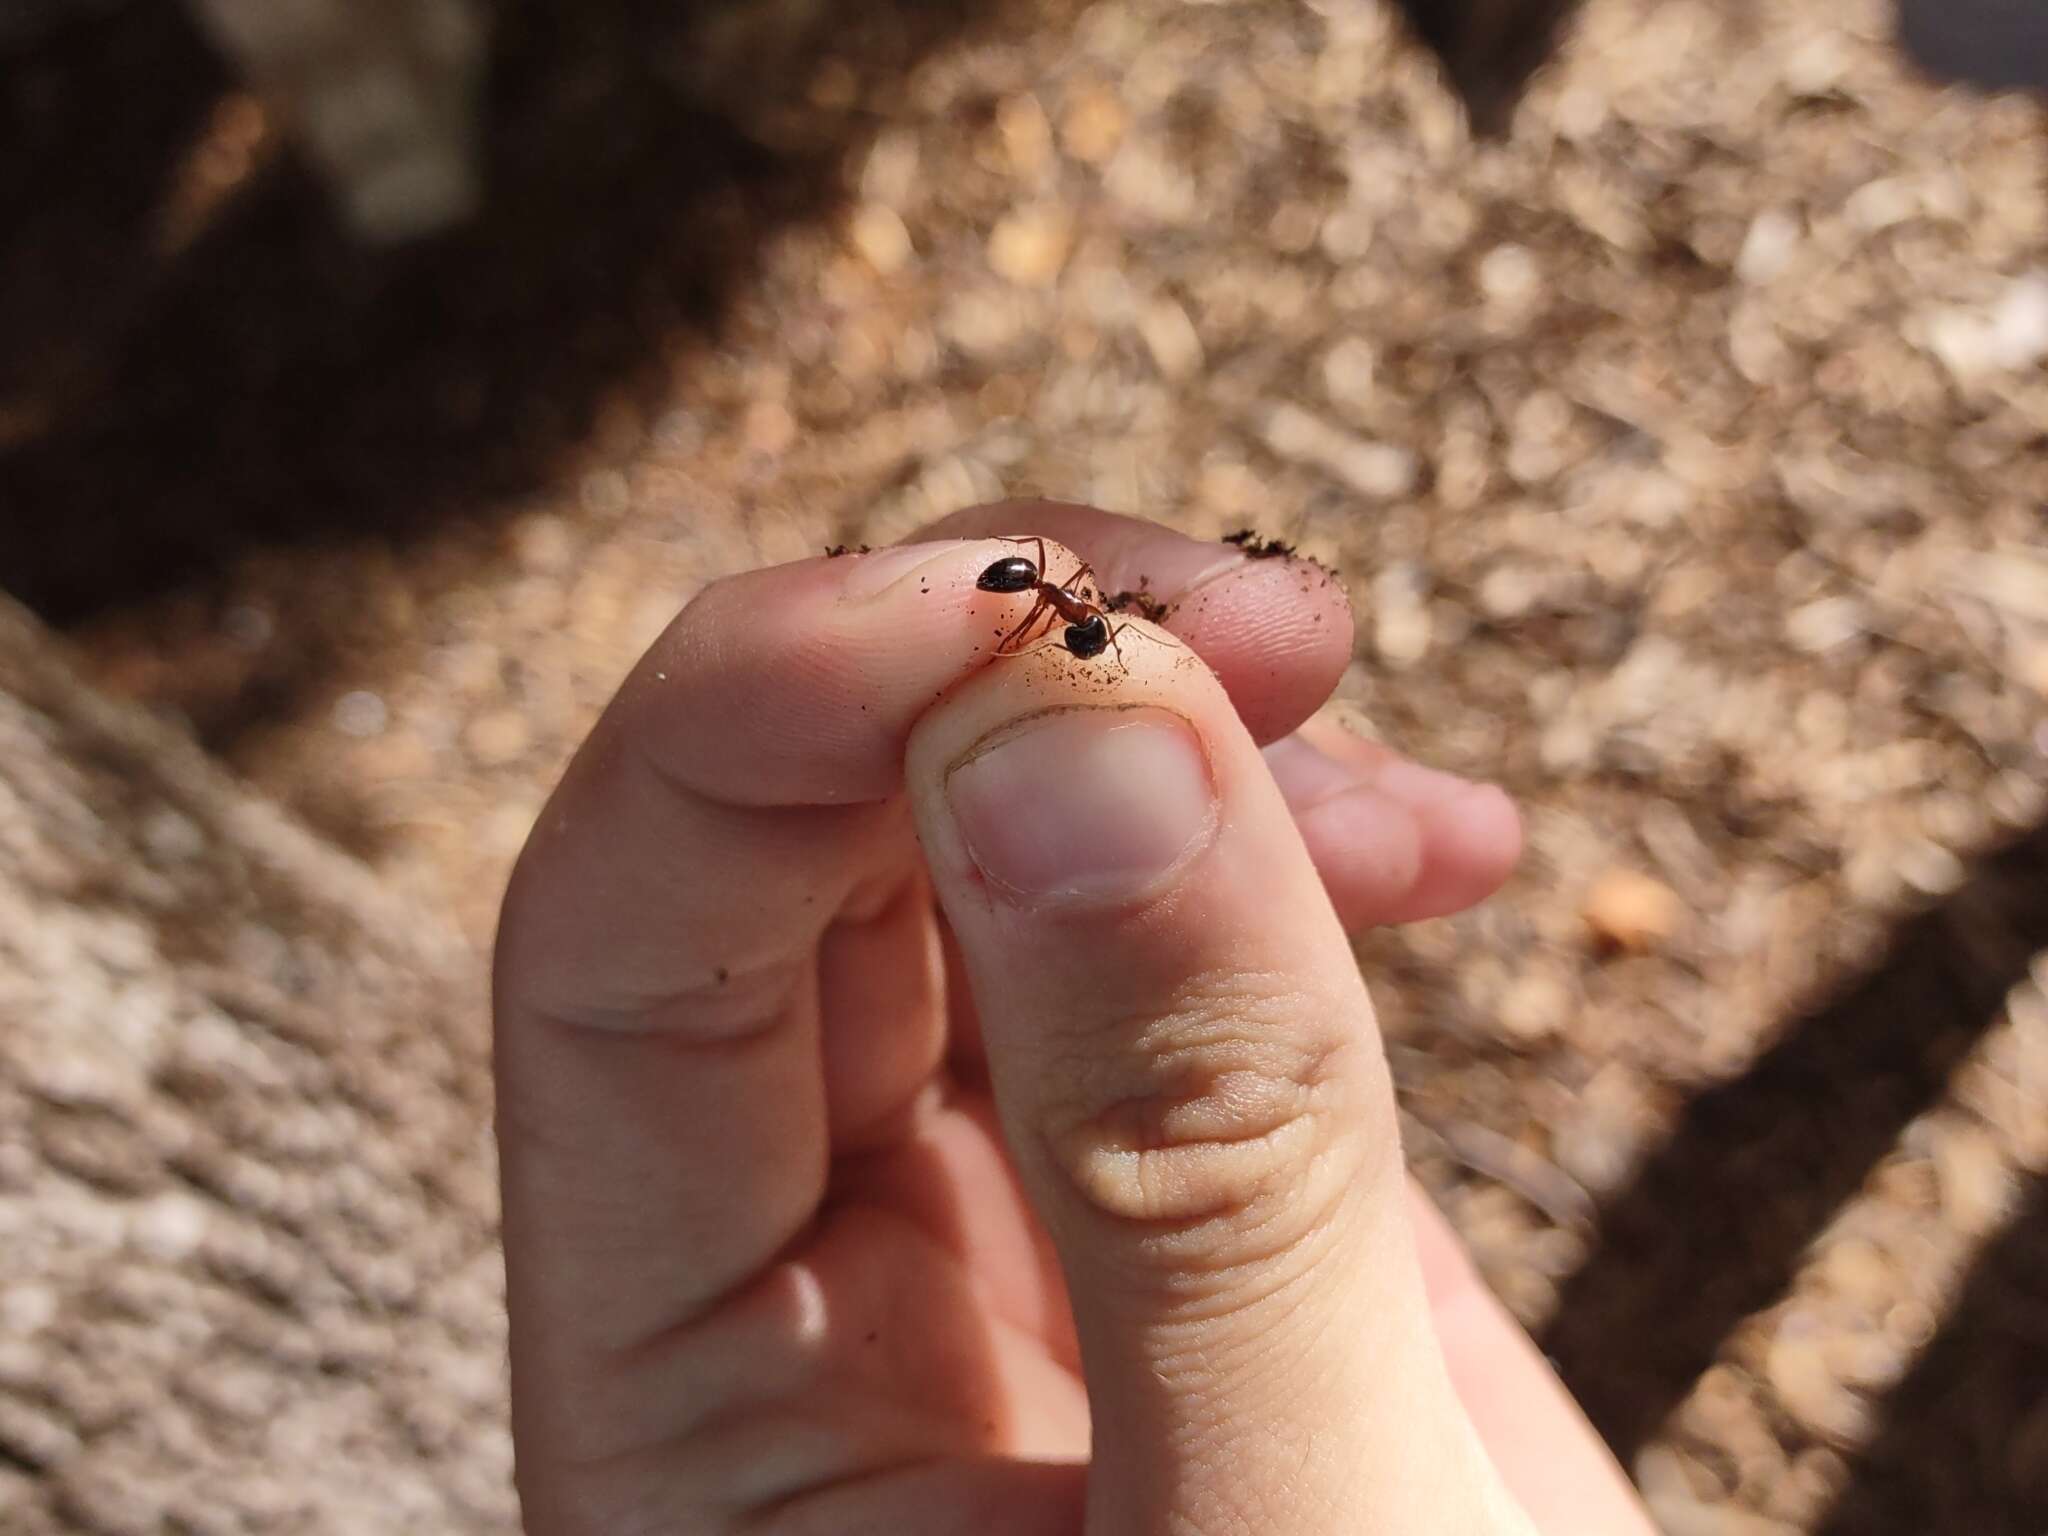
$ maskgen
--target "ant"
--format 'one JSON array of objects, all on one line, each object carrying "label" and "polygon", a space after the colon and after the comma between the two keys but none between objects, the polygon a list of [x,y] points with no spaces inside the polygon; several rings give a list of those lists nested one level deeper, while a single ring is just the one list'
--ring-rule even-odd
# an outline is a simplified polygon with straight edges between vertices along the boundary
[{"label": "ant", "polygon": [[1128,625],[1112,625],[1104,608],[1085,594],[1091,590],[1083,584],[1093,575],[1092,566],[1084,562],[1063,584],[1046,580],[1044,542],[1040,537],[1010,541],[1036,545],[1036,558],[1010,556],[994,562],[982,571],[975,584],[979,590],[1000,593],[1036,592],[1038,598],[1029,613],[996,644],[997,653],[1008,651],[1050,609],[1066,624],[1059,641],[1073,656],[1086,661],[1112,648],[1120,665],[1125,665],[1117,637]]}]

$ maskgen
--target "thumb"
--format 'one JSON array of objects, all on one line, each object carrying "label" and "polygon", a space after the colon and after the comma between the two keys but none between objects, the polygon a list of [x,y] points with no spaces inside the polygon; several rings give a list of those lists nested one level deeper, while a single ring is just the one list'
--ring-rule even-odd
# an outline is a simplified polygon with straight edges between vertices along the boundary
[{"label": "thumb", "polygon": [[1088,1530],[1123,1533],[1491,1533],[1523,1530],[1464,1417],[1437,1351],[1409,1229],[1389,1074],[1357,966],[1280,794],[1220,685],[1190,652],[1133,624],[1115,653],[1083,661],[1053,647],[996,661],[926,715],[909,741],[908,782],[937,891],[966,959],[1005,1133],[1029,1193],[1057,1245],[1075,1311],[1094,1426]]}]

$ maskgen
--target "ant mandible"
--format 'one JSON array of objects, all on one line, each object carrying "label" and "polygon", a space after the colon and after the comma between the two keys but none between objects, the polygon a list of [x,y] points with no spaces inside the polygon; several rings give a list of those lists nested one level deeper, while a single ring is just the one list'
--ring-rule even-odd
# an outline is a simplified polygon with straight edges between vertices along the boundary
[{"label": "ant mandible", "polygon": [[1036,559],[1019,555],[1002,558],[986,567],[975,581],[979,590],[1000,593],[1036,592],[1038,598],[1027,615],[996,644],[997,653],[1006,652],[1050,608],[1066,624],[1059,642],[1075,657],[1085,660],[1098,656],[1106,649],[1114,649],[1119,664],[1124,664],[1117,635],[1128,625],[1112,625],[1104,608],[1087,596],[1084,583],[1093,573],[1092,566],[1084,562],[1063,584],[1047,580],[1043,538],[1012,540],[1036,546]]}]

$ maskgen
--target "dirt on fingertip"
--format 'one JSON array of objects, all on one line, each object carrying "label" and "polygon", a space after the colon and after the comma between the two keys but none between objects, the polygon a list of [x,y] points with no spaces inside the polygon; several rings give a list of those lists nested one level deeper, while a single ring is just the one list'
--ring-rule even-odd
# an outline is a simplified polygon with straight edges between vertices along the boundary
[{"label": "dirt on fingertip", "polygon": [[1125,589],[1107,598],[1103,605],[1106,610],[1113,613],[1134,613],[1150,622],[1161,623],[1171,611],[1171,605],[1159,599],[1141,585],[1138,589]]},{"label": "dirt on fingertip", "polygon": [[1221,542],[1238,547],[1249,559],[1293,558],[1297,553],[1297,546],[1280,538],[1261,535],[1253,528],[1248,526],[1224,535]]}]

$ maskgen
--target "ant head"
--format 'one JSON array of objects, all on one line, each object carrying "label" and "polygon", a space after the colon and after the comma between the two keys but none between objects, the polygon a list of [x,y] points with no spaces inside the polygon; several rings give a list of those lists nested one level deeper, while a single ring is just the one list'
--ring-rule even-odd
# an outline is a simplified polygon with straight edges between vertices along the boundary
[{"label": "ant head", "polygon": [[1087,659],[1100,655],[1111,643],[1111,631],[1107,620],[1099,614],[1082,623],[1068,625],[1064,631],[1063,644],[1076,658]]},{"label": "ant head", "polygon": [[1039,568],[1031,559],[1021,556],[1011,556],[998,560],[983,570],[977,579],[976,585],[979,590],[1001,593],[1018,593],[1035,589],[1041,580]]}]

